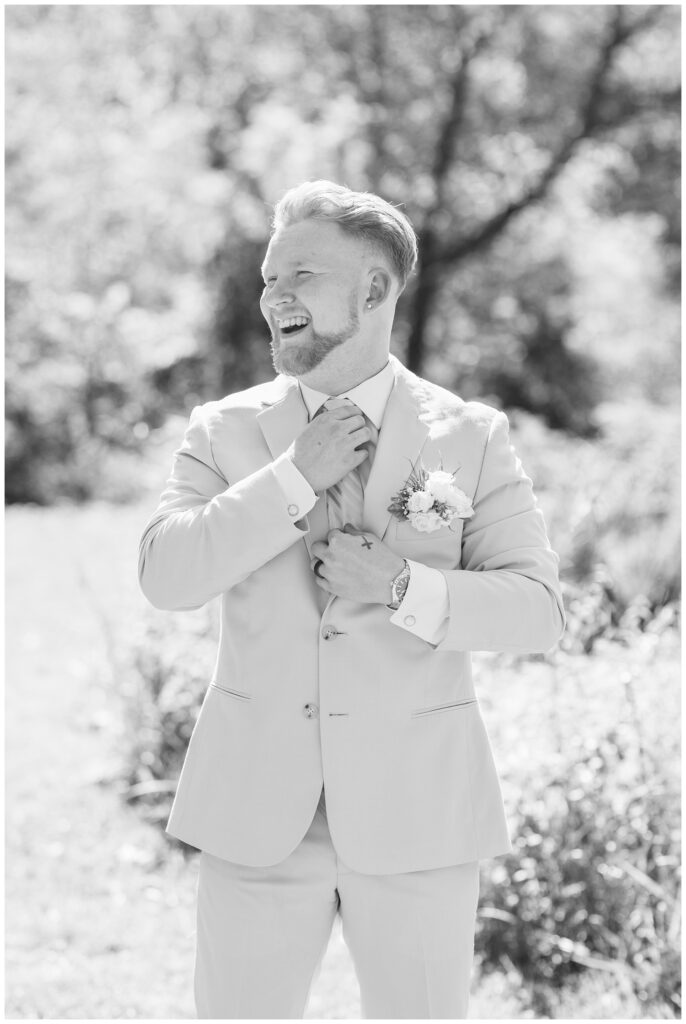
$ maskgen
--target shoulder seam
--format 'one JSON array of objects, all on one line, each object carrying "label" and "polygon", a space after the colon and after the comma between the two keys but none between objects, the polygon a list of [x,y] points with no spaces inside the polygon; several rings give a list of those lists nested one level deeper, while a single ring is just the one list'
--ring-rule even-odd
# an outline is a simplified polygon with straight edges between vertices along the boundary
[{"label": "shoulder seam", "polygon": [[[494,410],[494,414],[491,419],[483,448],[477,481],[474,493],[476,495],[478,491],[483,471],[487,449],[490,444],[495,424],[501,416],[507,425],[507,417],[502,411]],[[493,407],[483,406],[492,410]],[[481,405],[484,403],[477,403]]]},{"label": "shoulder seam", "polygon": [[[219,467],[215,457],[209,420],[207,415],[217,411],[216,409],[217,401],[211,401],[197,407],[200,411],[203,425],[206,435],[210,454],[214,468],[220,477],[226,481],[226,478]],[[211,406],[216,408],[207,408]]]}]

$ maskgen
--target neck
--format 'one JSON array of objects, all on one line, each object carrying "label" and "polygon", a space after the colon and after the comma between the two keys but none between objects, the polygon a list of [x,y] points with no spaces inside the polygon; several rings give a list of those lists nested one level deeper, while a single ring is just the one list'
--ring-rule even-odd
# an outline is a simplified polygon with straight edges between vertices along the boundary
[{"label": "neck", "polygon": [[316,390],[334,397],[347,392],[364,381],[374,376],[381,371],[388,361],[388,352],[370,358],[363,366],[337,367],[326,367],[327,360],[310,372],[299,377],[308,386]]}]

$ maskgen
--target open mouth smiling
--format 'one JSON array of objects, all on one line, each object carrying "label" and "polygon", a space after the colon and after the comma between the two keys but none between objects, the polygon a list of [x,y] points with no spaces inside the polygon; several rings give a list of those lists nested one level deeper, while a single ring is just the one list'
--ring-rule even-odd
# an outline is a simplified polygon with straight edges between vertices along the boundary
[{"label": "open mouth smiling", "polygon": [[281,334],[290,337],[302,332],[309,323],[309,318],[302,316],[295,316],[276,321]]}]

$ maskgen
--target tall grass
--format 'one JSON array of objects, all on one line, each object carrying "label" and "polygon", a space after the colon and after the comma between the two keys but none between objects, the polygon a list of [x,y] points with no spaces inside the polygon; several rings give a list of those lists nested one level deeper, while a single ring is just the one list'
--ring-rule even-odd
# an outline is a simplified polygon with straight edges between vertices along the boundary
[{"label": "tall grass", "polygon": [[663,1008],[667,1017],[680,1014],[679,896],[680,892],[679,795],[652,754],[640,750],[634,729],[618,726],[597,739],[594,735],[579,743],[568,763],[526,781],[514,818],[515,853],[500,860],[482,885],[477,951],[483,968],[515,968],[528,986],[533,1008],[539,1016],[551,1016],[556,992],[586,970],[612,973],[635,994],[642,1006]]}]

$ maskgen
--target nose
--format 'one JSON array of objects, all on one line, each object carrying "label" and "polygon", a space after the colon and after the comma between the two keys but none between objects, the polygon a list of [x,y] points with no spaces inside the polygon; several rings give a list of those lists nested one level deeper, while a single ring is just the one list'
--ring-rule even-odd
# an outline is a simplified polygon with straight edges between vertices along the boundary
[{"label": "nose", "polygon": [[265,303],[271,308],[278,308],[281,304],[294,302],[293,289],[288,287],[287,283],[280,283],[276,280],[265,296]]}]

